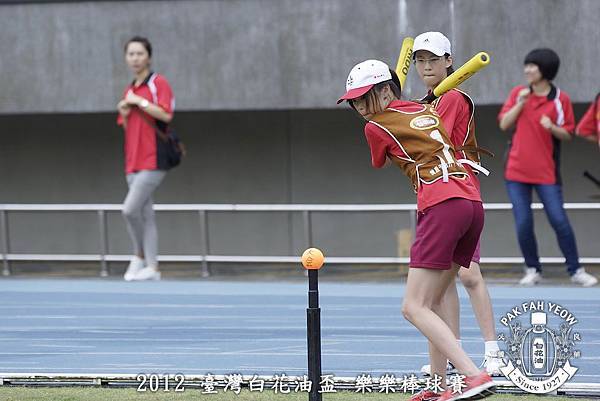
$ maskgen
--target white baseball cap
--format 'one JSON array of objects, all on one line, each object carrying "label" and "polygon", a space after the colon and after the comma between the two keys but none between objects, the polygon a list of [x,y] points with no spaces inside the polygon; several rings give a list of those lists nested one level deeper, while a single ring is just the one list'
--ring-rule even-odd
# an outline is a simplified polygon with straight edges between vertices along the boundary
[{"label": "white baseball cap", "polygon": [[440,57],[446,54],[451,54],[451,45],[449,40],[446,36],[439,32],[426,32],[417,36],[414,41],[413,46],[413,55],[419,50],[426,50]]},{"label": "white baseball cap", "polygon": [[351,100],[362,96],[366,93],[376,84],[393,79],[388,65],[381,61],[377,60],[366,60],[354,66],[348,76],[346,84],[346,92],[337,102],[338,104],[345,100]]}]

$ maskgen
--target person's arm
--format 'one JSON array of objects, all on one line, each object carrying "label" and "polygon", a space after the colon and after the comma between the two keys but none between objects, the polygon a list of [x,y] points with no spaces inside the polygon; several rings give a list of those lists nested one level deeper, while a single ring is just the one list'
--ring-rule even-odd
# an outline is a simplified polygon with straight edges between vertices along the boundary
[{"label": "person's arm", "polygon": [[539,123],[553,135],[553,136],[562,141],[568,141],[572,139],[571,134],[568,130],[553,123],[551,119],[547,115],[543,115]]},{"label": "person's arm", "polygon": [[524,88],[519,91],[515,104],[507,111],[502,114],[499,122],[499,126],[501,130],[506,131],[514,126],[521,112],[530,93],[530,88]]},{"label": "person's arm", "polygon": [[368,123],[365,127],[365,135],[371,152],[371,156],[372,166],[375,168],[381,168],[385,167],[391,163],[387,155],[388,147],[380,132],[381,130],[380,128]]},{"label": "person's arm", "polygon": [[567,94],[562,91],[558,100],[560,102],[562,109],[562,113],[557,118],[556,124],[547,116],[544,114],[540,120],[540,124],[552,134],[556,138],[562,141],[571,141],[573,133],[575,129],[575,122],[573,108],[570,100]]},{"label": "person's arm", "polygon": [[152,117],[164,122],[170,123],[173,117],[172,113],[167,112],[161,107],[155,104],[140,96],[133,93],[133,91],[129,91],[126,96],[124,100],[130,107],[135,106]]},{"label": "person's arm", "polygon": [[128,114],[129,115],[131,111],[131,108],[123,98],[117,105],[117,109],[119,113],[119,115],[117,119],[117,124],[122,126],[125,131],[127,127]]},{"label": "person's arm", "polygon": [[577,125],[575,132],[577,136],[581,137],[588,141],[593,142],[598,142],[598,122],[596,118],[597,113],[596,112],[598,106],[597,104],[598,100],[594,100],[580,121]]},{"label": "person's arm", "polygon": [[365,135],[371,151],[372,162],[372,166],[376,168],[383,168],[393,165],[393,157],[404,158],[409,158],[394,141],[390,139],[389,135],[382,129],[374,124],[368,123],[365,127]]}]

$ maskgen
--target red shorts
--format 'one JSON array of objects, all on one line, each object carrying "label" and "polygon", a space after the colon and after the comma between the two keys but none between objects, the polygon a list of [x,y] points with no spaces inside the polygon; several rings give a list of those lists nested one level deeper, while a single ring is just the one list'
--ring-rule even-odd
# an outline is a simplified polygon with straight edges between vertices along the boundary
[{"label": "red shorts", "polygon": [[479,264],[480,262],[481,254],[480,250],[481,244],[481,240],[479,237],[475,251],[472,257],[471,261],[476,263]]},{"label": "red shorts", "polygon": [[415,240],[411,248],[410,257],[410,268],[425,268],[446,270],[451,268],[453,262],[461,266],[468,267],[474,255],[484,223],[484,212],[482,203],[461,198],[452,198],[428,208],[418,214]]}]

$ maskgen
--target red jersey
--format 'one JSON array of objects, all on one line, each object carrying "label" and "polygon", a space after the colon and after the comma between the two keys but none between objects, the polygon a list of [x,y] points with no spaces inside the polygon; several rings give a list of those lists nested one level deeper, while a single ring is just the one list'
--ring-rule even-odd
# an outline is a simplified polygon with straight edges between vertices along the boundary
[{"label": "red jersey", "polygon": [[[424,149],[435,149],[432,145],[442,147],[441,152],[451,149],[449,144],[443,143],[443,138],[446,134],[442,126],[438,125],[428,127],[420,126],[416,119],[427,117],[436,117],[427,106],[411,102],[401,101],[393,101],[385,112],[376,114],[365,127],[365,133],[371,152],[373,167],[378,168],[383,167],[388,157],[399,165],[406,164],[405,172],[417,169],[409,178],[416,180],[417,206],[420,211],[451,198],[463,198],[476,201],[481,201],[478,191],[464,169],[454,160],[449,160],[445,168],[449,170],[447,181],[443,180],[441,171],[434,166],[428,166],[419,172],[420,161],[435,159],[433,154],[428,156],[422,154]],[[400,119],[405,117],[412,119],[410,127],[406,124],[405,130],[411,130],[412,136],[403,138],[403,132],[390,128],[390,119]],[[442,139],[433,136],[434,132],[440,130],[444,133],[439,135]],[[445,158],[449,159],[454,157],[446,153]],[[386,112],[390,113],[386,118],[381,117]],[[421,137],[422,144],[417,143]]]},{"label": "red jersey", "polygon": [[[548,116],[554,124],[572,133],[575,127],[573,109],[569,96],[552,84],[550,93],[546,96],[529,95],[521,112],[516,121],[515,131],[511,141],[505,168],[505,178],[508,180],[532,184],[543,184],[547,185],[560,184],[560,141],[541,125],[540,121],[543,115]],[[518,93],[526,86],[517,86],[511,91],[498,116],[498,121],[516,104]]]},{"label": "red jersey", "polygon": [[586,112],[578,124],[576,130],[576,135],[584,137],[597,137],[600,144],[600,94],[598,94],[595,99]]},{"label": "red jersey", "polygon": [[[125,155],[125,170],[126,174],[137,172],[143,170],[149,170],[166,169],[166,162],[163,158],[163,152],[159,152],[157,144],[159,140],[155,129],[148,121],[155,123],[161,130],[166,131],[167,125],[163,122],[155,119],[149,115],[145,114],[146,121],[142,116],[143,110],[134,106],[127,118],[124,149]],[[137,95],[160,107],[168,113],[172,114],[174,110],[174,97],[170,86],[166,78],[159,74],[150,73],[146,79],[138,86],[133,82],[126,87],[123,93],[123,99],[130,90]],[[119,115],[117,121],[119,125],[123,125],[123,118]]]},{"label": "red jersey", "polygon": [[[477,143],[475,135],[474,112],[474,102],[466,93],[456,89],[452,89],[437,99],[432,103],[440,116],[444,127],[456,150],[466,146],[477,148]],[[480,183],[477,176],[478,170],[473,168],[471,162],[480,167],[480,158],[478,152],[468,152],[465,150],[459,150],[456,153],[458,159],[469,172],[473,182],[480,192]],[[490,174],[484,168],[485,174]]]}]

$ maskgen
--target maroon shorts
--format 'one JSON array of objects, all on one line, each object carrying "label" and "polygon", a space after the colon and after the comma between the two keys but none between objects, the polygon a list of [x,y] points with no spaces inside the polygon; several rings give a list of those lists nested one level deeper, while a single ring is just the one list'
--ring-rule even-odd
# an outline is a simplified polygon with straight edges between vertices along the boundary
[{"label": "maroon shorts", "polygon": [[479,238],[476,248],[472,257],[471,261],[476,263],[479,264],[480,262],[481,254],[480,250],[481,244],[481,238]]},{"label": "maroon shorts", "polygon": [[446,270],[451,268],[453,262],[461,266],[468,267],[474,255],[484,223],[484,212],[482,203],[461,198],[452,198],[430,207],[423,212],[418,212],[415,240],[411,248],[410,257],[410,267],[417,268],[425,268]]}]

